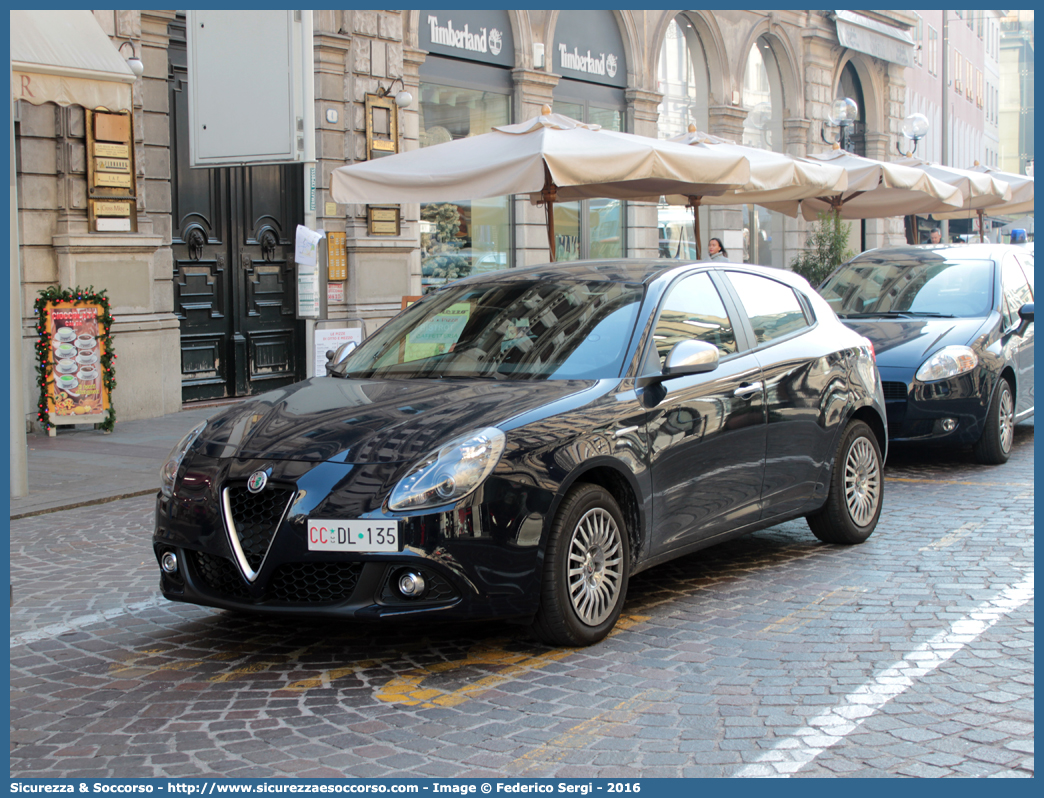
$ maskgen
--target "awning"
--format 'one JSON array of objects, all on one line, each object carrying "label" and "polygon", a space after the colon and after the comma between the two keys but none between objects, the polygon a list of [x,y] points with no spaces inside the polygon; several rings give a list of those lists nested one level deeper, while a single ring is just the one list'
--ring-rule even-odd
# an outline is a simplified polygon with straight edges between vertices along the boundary
[{"label": "awning", "polygon": [[914,43],[907,32],[852,11],[835,10],[838,41],[844,47],[862,52],[883,60],[909,67],[913,67]]},{"label": "awning", "polygon": [[12,97],[36,105],[51,102],[64,106],[74,104],[91,109],[102,107],[115,111],[132,109],[131,89],[136,76],[89,10],[11,10],[11,37]]}]

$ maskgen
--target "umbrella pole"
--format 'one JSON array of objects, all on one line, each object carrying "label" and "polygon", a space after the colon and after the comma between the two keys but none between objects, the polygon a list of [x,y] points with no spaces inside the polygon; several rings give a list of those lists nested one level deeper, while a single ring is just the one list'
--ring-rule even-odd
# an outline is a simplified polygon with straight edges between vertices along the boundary
[{"label": "umbrella pole", "polygon": [[549,255],[550,262],[556,262],[556,251],[554,225],[553,206],[556,199],[557,192],[557,188],[553,182],[546,164],[545,165],[545,185],[541,192],[542,198],[541,202],[545,207],[547,232],[548,233]]},{"label": "umbrella pole", "polygon": [[984,213],[983,209],[978,209],[977,212],[979,224],[980,238],[980,243],[984,243]]},{"label": "umbrella pole", "polygon": [[702,259],[701,252],[701,242],[699,216],[698,213],[701,197],[697,196],[688,196],[689,203],[688,204],[693,213],[696,254],[697,261]]},{"label": "umbrella pole", "polygon": [[550,262],[556,262],[555,232],[554,227],[553,204],[553,200],[545,200],[546,223],[548,236],[549,250]]}]

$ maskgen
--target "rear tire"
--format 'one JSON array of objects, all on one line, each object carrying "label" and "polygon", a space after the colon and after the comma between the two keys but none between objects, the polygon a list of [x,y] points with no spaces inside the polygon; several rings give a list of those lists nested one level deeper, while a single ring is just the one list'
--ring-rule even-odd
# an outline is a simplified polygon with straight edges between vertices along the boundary
[{"label": "rear tire", "polygon": [[999,465],[1008,461],[1013,443],[1014,427],[1014,397],[1009,382],[1002,377],[996,389],[987,414],[984,430],[979,440],[972,446],[976,460],[982,464]]},{"label": "rear tire", "polygon": [[868,425],[862,421],[852,420],[844,431],[834,460],[827,502],[818,512],[805,516],[812,533],[820,540],[827,543],[852,545],[864,542],[875,529],[880,515],[883,499],[883,473],[881,451],[876,437]]},{"label": "rear tire", "polygon": [[531,626],[532,633],[545,643],[556,646],[586,646],[602,640],[611,630],[620,616],[626,595],[630,565],[627,528],[618,504],[606,490],[596,485],[578,483],[567,494],[553,524],[545,553],[540,607]]}]

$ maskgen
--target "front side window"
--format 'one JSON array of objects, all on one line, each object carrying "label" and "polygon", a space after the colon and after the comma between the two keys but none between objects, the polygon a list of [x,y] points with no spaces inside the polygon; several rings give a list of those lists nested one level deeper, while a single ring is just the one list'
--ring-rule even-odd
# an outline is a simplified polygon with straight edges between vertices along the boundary
[{"label": "front side window", "polygon": [[[422,203],[420,217],[422,286],[437,286],[458,278],[509,268],[511,251],[509,196],[477,200],[464,199],[451,202]],[[510,96],[485,90],[459,88],[425,82],[421,86],[419,143],[424,147],[489,132],[493,127],[510,123]]]},{"label": "front side window", "polygon": [[664,300],[653,335],[653,339],[661,371],[672,348],[680,342],[691,340],[705,341],[718,347],[720,356],[724,357],[738,351],[733,323],[729,317],[720,297],[708,274],[700,273],[684,278],[673,287]]},{"label": "front side window", "polygon": [[879,316],[914,316],[981,317],[988,314],[992,305],[993,261],[987,260],[961,259],[926,253],[918,257],[862,257],[848,263],[824,283],[819,292],[841,318],[851,318]]},{"label": "front side window", "polygon": [[756,275],[730,271],[727,276],[739,296],[755,334],[756,343],[760,345],[791,334],[810,325],[795,291],[790,287],[777,281]]},{"label": "front side window", "polygon": [[642,285],[616,282],[542,279],[505,281],[449,286],[414,304],[365,341],[336,369],[333,375],[352,378],[408,379],[478,378],[528,380],[600,379],[620,376],[644,293]]}]

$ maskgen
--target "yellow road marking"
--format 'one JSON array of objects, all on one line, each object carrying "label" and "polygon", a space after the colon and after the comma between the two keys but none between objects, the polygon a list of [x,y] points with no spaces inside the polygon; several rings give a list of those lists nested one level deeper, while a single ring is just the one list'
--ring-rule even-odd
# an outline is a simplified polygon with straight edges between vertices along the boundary
[{"label": "yellow road marking", "polygon": [[885,482],[897,482],[931,484],[938,484],[959,485],[981,487],[993,486],[1006,487],[1032,487],[1032,483],[1020,482],[1009,482],[967,481],[938,479],[916,478],[886,477]]},{"label": "yellow road marking", "polygon": [[525,775],[530,771],[562,760],[569,751],[584,748],[592,742],[605,736],[602,730],[608,724],[627,724],[633,722],[651,702],[646,699],[655,691],[647,690],[621,702],[611,709],[582,722],[529,752],[506,766],[505,770],[514,775]]},{"label": "yellow road marking", "polygon": [[[575,649],[557,649],[537,655],[530,655],[505,651],[502,645],[509,640],[505,638],[478,645],[469,651],[464,659],[438,663],[422,668],[415,669],[392,679],[376,692],[376,698],[383,702],[430,708],[438,706],[458,706],[478,694],[505,682],[521,673],[539,669],[575,653]],[[499,668],[497,672],[453,690],[422,686],[429,677],[471,667]],[[648,620],[650,616],[621,616],[610,636],[617,634],[641,622]]]},{"label": "yellow road marking", "polygon": [[213,653],[202,659],[194,659],[170,662],[157,667],[140,664],[145,659],[174,650],[176,646],[146,649],[141,649],[135,652],[126,652],[118,655],[120,662],[112,663],[109,667],[110,675],[115,676],[119,675],[129,678],[146,675],[163,671],[176,671],[192,669],[208,661],[226,661],[236,659],[249,654],[254,649],[241,643],[236,649]]},{"label": "yellow road marking", "polygon": [[778,619],[761,629],[759,633],[789,633],[795,631],[803,625],[814,619],[822,617],[829,611],[853,601],[861,594],[866,592],[866,588],[855,586],[848,586],[826,593],[803,607]]}]

